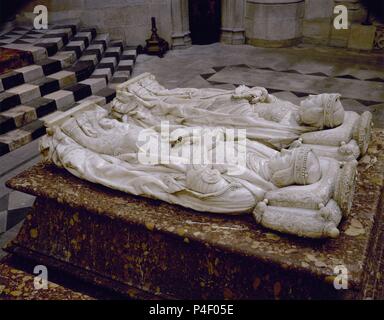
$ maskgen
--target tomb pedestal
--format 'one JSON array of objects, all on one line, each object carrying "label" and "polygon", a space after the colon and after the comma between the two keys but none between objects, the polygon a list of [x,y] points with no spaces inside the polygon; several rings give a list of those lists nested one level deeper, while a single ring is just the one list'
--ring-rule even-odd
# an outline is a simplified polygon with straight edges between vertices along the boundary
[{"label": "tomb pedestal", "polygon": [[[18,236],[6,249],[11,253],[32,259],[51,268],[57,268],[89,282],[112,289],[127,296],[140,298],[229,299],[349,299],[382,297],[384,287],[380,275],[384,245],[383,238],[383,201],[380,196],[383,188],[384,164],[384,131],[375,130],[367,155],[360,161],[354,201],[350,216],[341,223],[339,239],[314,240],[273,233],[257,225],[251,216],[233,217],[197,212],[162,202],[129,195],[78,179],[64,170],[48,164],[38,164],[7,182],[8,187],[38,196],[34,207],[28,216]],[[343,266],[348,272],[348,290],[335,290],[334,283],[336,266]]]}]

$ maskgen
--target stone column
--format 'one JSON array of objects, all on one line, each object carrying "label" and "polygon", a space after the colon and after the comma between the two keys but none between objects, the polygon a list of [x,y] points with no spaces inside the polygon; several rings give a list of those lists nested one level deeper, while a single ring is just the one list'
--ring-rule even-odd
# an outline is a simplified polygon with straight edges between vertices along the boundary
[{"label": "stone column", "polygon": [[245,0],[222,0],[221,5],[222,16],[221,21],[222,25],[221,30],[221,37],[220,41],[227,44],[243,44],[245,41],[244,16],[245,4]]},{"label": "stone column", "polygon": [[283,47],[296,45],[302,41],[303,21],[305,4],[305,0],[246,0],[245,27],[247,43],[257,46],[268,47]]},{"label": "stone column", "polygon": [[306,0],[305,5],[305,13],[303,25],[303,43],[309,43],[319,45],[328,45],[333,24],[333,20],[334,0]]},{"label": "stone column", "polygon": [[191,40],[190,36],[189,23],[188,0],[171,0],[172,29],[172,45],[173,49],[180,49],[188,47],[191,45]]}]

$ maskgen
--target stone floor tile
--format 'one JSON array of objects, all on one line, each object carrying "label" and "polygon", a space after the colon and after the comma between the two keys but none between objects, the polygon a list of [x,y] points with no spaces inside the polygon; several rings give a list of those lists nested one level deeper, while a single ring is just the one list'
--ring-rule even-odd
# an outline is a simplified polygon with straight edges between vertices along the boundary
[{"label": "stone floor tile", "polygon": [[211,77],[210,81],[225,83],[245,84],[251,86],[260,86],[273,89],[289,91],[303,92],[309,94],[318,94],[326,92],[339,92],[343,97],[348,98],[366,100],[376,102],[384,102],[384,83],[363,81],[348,79],[330,78],[317,76],[305,75],[265,70],[252,70],[233,68],[223,69]]},{"label": "stone floor tile", "polygon": [[13,210],[23,208],[28,208],[32,206],[34,202],[36,197],[32,196],[28,194],[17,191],[12,191],[9,195],[8,206],[8,210]]}]

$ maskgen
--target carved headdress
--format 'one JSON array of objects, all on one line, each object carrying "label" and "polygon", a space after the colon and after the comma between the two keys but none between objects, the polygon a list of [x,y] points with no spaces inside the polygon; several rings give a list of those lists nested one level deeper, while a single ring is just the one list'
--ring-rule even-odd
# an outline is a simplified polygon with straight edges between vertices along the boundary
[{"label": "carved headdress", "polygon": [[308,182],[313,180],[309,175],[310,168],[309,168],[312,163],[313,162],[317,160],[311,158],[315,157],[315,156],[310,148],[304,147],[299,148],[295,149],[294,154],[294,179],[296,183],[296,184],[303,185],[310,184],[310,182]]},{"label": "carved headdress", "polygon": [[283,150],[280,155],[269,162],[269,167],[271,170],[271,180],[277,187],[283,187],[295,184],[300,185],[305,185],[317,182],[321,177],[321,170],[319,160],[313,151],[307,147],[301,147],[291,150]]},{"label": "carved headdress", "polygon": [[332,128],[336,127],[342,124],[344,120],[344,109],[340,101],[340,94],[321,94],[319,95],[311,95],[305,100],[301,102],[300,116],[303,123],[309,125],[316,126],[322,129],[323,127]]},{"label": "carved headdress", "polygon": [[339,104],[340,94],[328,94],[321,97],[323,98],[324,114],[324,126],[330,128],[336,127],[342,123],[344,119],[344,110],[340,102]]}]

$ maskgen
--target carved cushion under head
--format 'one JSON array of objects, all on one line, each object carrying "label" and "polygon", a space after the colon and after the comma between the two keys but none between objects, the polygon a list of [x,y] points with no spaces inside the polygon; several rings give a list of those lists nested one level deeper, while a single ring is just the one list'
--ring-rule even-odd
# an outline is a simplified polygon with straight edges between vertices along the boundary
[{"label": "carved cushion under head", "polygon": [[311,209],[318,209],[321,203],[326,204],[332,196],[340,169],[339,162],[332,159],[322,158],[320,159],[321,175],[321,179],[314,183],[307,185],[294,185],[267,192],[264,198],[268,199],[268,203],[273,206],[286,207],[291,207]]},{"label": "carved cushion under head", "polygon": [[253,212],[254,219],[263,226],[281,232],[311,238],[336,238],[339,234],[337,227],[341,220],[342,216],[347,217],[351,209],[355,183],[357,161],[352,161],[348,162],[339,167],[339,163],[332,159],[322,158],[321,162],[323,175],[320,181],[311,185],[303,186],[291,186],[271,191],[266,193],[265,199],[257,204]]},{"label": "carved cushion under head", "polygon": [[340,167],[340,162],[329,158],[320,158],[322,177],[318,182],[304,186],[294,185],[267,192],[264,198],[268,199],[268,203],[274,206],[291,207],[314,209],[318,209],[321,204],[325,205],[332,198],[336,201],[342,211],[343,216],[347,216],[351,208],[353,198],[356,174],[357,161],[353,160],[345,163]]}]

